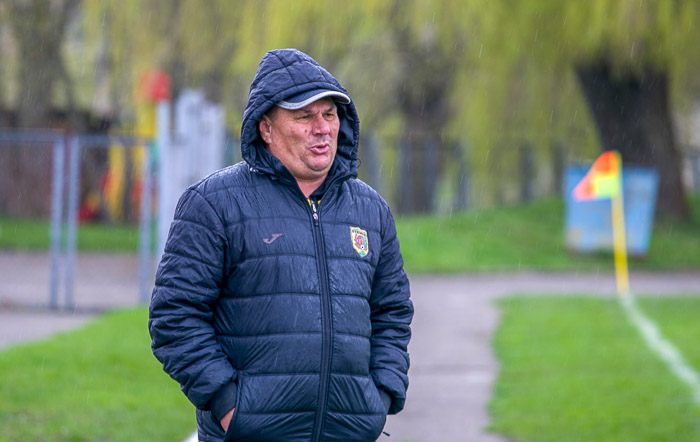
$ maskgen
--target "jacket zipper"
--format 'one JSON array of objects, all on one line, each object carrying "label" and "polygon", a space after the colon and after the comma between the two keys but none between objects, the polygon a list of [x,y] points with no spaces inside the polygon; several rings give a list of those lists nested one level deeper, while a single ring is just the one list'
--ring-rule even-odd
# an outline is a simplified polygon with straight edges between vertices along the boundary
[{"label": "jacket zipper", "polygon": [[331,346],[333,338],[333,334],[330,311],[331,311],[330,298],[330,292],[328,284],[327,265],[325,251],[325,246],[316,204],[313,200],[309,200],[312,211],[313,227],[317,257],[318,255],[317,264],[320,278],[321,296],[322,343],[321,366],[319,393],[319,400],[313,434],[312,441],[320,441],[323,433],[323,425],[326,412],[329,380],[330,380]]}]

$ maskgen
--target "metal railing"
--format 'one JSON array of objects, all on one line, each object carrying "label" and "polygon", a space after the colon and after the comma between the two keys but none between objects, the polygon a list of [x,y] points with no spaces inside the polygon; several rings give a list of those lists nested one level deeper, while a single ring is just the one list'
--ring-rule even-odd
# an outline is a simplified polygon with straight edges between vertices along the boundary
[{"label": "metal railing", "polygon": [[[61,131],[37,130],[27,131],[0,131],[0,145],[30,145],[51,147],[53,151],[51,188],[50,243],[50,267],[48,307],[53,310],[59,310],[59,300],[61,265],[61,236],[63,224],[64,188],[67,179],[68,206],[66,216],[65,264],[64,271],[64,298],[63,309],[72,310],[76,308],[74,301],[74,281],[77,246],[78,214],[79,212],[80,164],[82,149],[118,147],[129,149],[146,145],[146,159],[143,167],[139,224],[139,302],[144,303],[148,302],[150,289],[149,279],[154,268],[151,241],[151,198],[153,187],[154,140],[145,138],[130,136],[79,134],[67,134]],[[69,161],[67,178],[65,173],[65,164],[67,153]]]}]

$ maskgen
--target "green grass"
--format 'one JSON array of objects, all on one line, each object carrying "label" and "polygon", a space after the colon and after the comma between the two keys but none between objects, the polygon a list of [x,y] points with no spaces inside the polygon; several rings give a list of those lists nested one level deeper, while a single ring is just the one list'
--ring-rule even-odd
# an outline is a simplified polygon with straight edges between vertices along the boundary
[{"label": "green grass", "polygon": [[[589,298],[516,297],[501,300],[502,323],[494,338],[494,348],[502,367],[490,406],[493,430],[517,441],[700,441],[700,406],[694,403],[688,388],[674,377],[647,347],[637,331],[627,320],[622,309],[615,300]],[[692,365],[700,367],[700,350],[697,345],[700,334],[700,299],[696,298],[672,299],[642,299],[641,305],[645,312],[657,322],[665,336],[673,341]]]},{"label": "green grass", "polygon": [[[545,270],[550,271],[613,271],[612,253],[601,253],[589,256],[577,255],[567,252],[564,242],[564,206],[561,200],[550,199],[536,202],[527,205],[485,210],[473,210],[445,216],[397,217],[397,228],[406,267],[410,273],[451,273],[481,271]],[[629,266],[631,270],[675,270],[700,269],[700,196],[692,198],[692,216],[690,220],[682,223],[657,222],[652,237],[648,256],[642,260],[631,260]]]},{"label": "green grass", "polygon": [[666,298],[641,298],[639,304],[648,317],[658,324],[662,329],[664,337],[674,343],[689,364],[700,372],[700,329],[700,298],[679,297],[670,299]]},{"label": "green grass", "polygon": [[[137,252],[139,237],[138,227],[130,225],[117,225],[95,224],[81,224],[77,230],[77,244],[79,250],[88,251],[115,252]],[[0,249],[27,250],[45,251],[49,249],[50,239],[50,229],[49,222],[45,220],[16,219],[0,216]]]},{"label": "green grass", "polygon": [[[568,253],[564,243],[564,204],[559,198],[534,202],[527,205],[467,211],[445,215],[402,217],[397,215],[397,228],[407,271],[411,273],[446,273],[531,270],[613,272],[612,256],[609,252],[586,256]],[[691,219],[682,223],[672,223],[657,220],[648,255],[644,260],[630,260],[630,270],[700,270],[700,195],[690,198],[692,211]],[[84,224],[78,228],[78,248],[84,251],[119,252],[136,252],[138,243],[138,228],[134,226],[111,226],[96,224]],[[9,219],[0,217],[0,249],[49,250],[49,227],[47,222]]]},{"label": "green grass", "polygon": [[162,370],[150,351],[146,308],[108,314],[79,330],[60,335],[43,342],[14,347],[0,353],[0,441],[44,440],[57,441],[182,441],[196,429],[193,406],[189,404],[177,385]]}]

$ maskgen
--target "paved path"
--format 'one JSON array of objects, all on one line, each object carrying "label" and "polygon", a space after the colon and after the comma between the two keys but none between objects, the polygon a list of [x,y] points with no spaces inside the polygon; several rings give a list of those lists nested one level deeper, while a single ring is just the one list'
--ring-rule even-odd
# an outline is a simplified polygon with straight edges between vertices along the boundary
[{"label": "paved path", "polygon": [[[386,429],[392,436],[381,440],[428,442],[472,441],[495,442],[504,439],[485,431],[488,421],[487,407],[492,387],[498,372],[498,366],[491,352],[490,341],[498,322],[498,312],[493,300],[508,294],[534,294],[547,293],[594,294],[598,296],[615,296],[615,281],[611,275],[519,273],[509,274],[464,275],[451,277],[411,276],[412,294],[416,312],[413,327],[413,338],[409,348],[412,360],[409,393],[406,409],[399,415],[389,417]],[[76,312],[49,313],[44,309],[48,302],[48,259],[44,254],[0,253],[0,347],[43,337],[81,325],[101,310],[138,304],[137,258],[133,256],[79,255],[77,265],[75,302],[78,308]],[[700,273],[652,274],[631,274],[631,290],[637,294],[700,294]]]},{"label": "paved path", "polygon": [[[505,440],[499,436],[487,433],[484,429],[488,424],[487,406],[498,371],[498,365],[491,351],[490,342],[498,322],[498,312],[494,302],[498,297],[511,294],[594,294],[598,296],[617,296],[614,277],[609,275],[518,273],[514,274],[491,274],[429,277],[423,276],[411,278],[415,314],[412,341],[409,347],[412,361],[410,376],[409,399],[402,414],[390,416],[385,430],[392,435],[391,440],[425,442],[456,441],[496,442]],[[700,294],[700,274],[678,274],[632,274],[631,289],[635,294]]]},{"label": "paved path", "polygon": [[16,343],[42,338],[55,333],[75,328],[94,318],[99,312],[111,309],[138,305],[138,257],[129,255],[83,254],[77,256],[73,299],[76,309],[65,311],[65,292],[62,275],[58,300],[60,312],[51,312],[46,309],[49,304],[49,281],[50,259],[47,253],[0,252],[0,349]]}]

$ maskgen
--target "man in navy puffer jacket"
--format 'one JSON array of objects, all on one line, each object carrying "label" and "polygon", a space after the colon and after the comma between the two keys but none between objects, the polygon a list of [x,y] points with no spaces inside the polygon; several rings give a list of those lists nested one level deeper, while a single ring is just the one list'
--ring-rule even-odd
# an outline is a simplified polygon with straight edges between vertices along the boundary
[{"label": "man in navy puffer jacket", "polygon": [[305,53],[290,49],[269,51],[263,58],[252,83],[242,125],[241,147],[244,161],[220,171],[189,187],[180,199],[156,277],[149,318],[153,352],[195,406],[200,441],[370,441],[379,438],[388,415],[403,410],[408,382],[409,357],[407,352],[413,309],[392,214],[384,199],[357,177],[359,119],[354,105],[338,81]]}]

